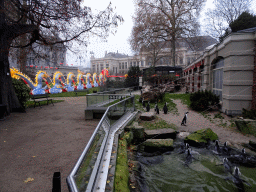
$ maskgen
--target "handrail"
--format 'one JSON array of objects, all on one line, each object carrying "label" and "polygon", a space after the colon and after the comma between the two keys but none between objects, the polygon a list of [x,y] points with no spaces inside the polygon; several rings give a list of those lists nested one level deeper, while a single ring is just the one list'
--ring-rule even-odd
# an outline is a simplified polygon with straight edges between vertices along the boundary
[{"label": "handrail", "polygon": [[[111,108],[116,106],[128,100],[133,99],[133,112],[135,108],[134,103],[134,95],[122,95],[125,96],[130,96],[108,107],[100,121],[92,135],[90,139],[82,153],[67,179],[67,183],[69,187],[69,190],[73,192],[78,192],[78,189],[74,179],[75,174],[77,173],[84,159],[84,158],[92,144],[94,140],[96,135],[103,123],[106,118],[108,113]],[[90,179],[87,187],[89,187],[92,189],[95,182],[95,179],[98,173],[98,167],[94,166],[93,171],[90,177]],[[109,132],[111,125],[110,125],[104,137],[104,140],[101,145],[105,147],[101,147],[100,152],[104,151],[104,150],[106,146],[106,140],[108,137]],[[101,162],[103,153],[99,153],[100,157],[98,155],[95,164],[97,163],[97,165]]]}]

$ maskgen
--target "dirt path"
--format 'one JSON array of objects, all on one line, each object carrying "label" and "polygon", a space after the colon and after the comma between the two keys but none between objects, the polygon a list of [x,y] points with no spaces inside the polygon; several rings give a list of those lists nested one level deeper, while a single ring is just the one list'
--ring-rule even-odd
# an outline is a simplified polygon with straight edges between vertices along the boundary
[{"label": "dirt path", "polygon": [[[215,122],[211,122],[208,118],[206,118],[202,115],[196,112],[191,110],[185,105],[181,103],[181,100],[172,100],[177,104],[178,114],[174,116],[171,112],[166,115],[163,114],[163,111],[160,112],[159,117],[163,119],[169,123],[173,123],[178,127],[179,131],[184,131],[193,132],[197,130],[206,128],[210,128],[219,136],[219,140],[222,144],[226,141],[238,148],[242,148],[241,144],[244,143],[248,143],[250,139],[251,140],[256,141],[256,137],[252,136],[246,136],[242,134],[231,128],[219,126],[220,122],[220,119],[216,118],[217,119],[213,119],[215,113],[211,113],[210,119]],[[188,117],[187,126],[181,126],[181,122],[184,116],[185,112],[189,112]],[[224,117],[223,123],[225,123],[229,126],[231,118],[227,116],[222,114]]]},{"label": "dirt path", "polygon": [[[27,113],[13,113],[4,121],[0,121],[0,157],[1,161],[0,166],[0,192],[30,192],[34,191],[41,192],[52,191],[52,181],[53,173],[57,171],[61,171],[61,176],[62,192],[68,192],[66,179],[90,138],[99,121],[98,120],[84,121],[84,109],[86,108],[85,97],[69,97],[67,98],[52,98],[65,100],[64,102],[52,104],[40,107],[32,108],[27,109]],[[32,178],[32,181],[25,183],[26,178]]]}]

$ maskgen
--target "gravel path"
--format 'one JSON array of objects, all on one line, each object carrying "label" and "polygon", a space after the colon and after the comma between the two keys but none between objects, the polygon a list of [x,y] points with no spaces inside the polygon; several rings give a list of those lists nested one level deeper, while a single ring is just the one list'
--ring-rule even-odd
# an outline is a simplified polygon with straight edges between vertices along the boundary
[{"label": "gravel path", "polygon": [[[250,139],[251,140],[256,141],[256,137],[252,136],[246,136],[242,134],[231,128],[219,126],[220,122],[220,120],[216,118],[217,119],[213,119],[214,115],[212,112],[210,117],[213,122],[211,122],[207,117],[206,119],[203,115],[191,110],[185,105],[181,103],[181,100],[173,100],[175,104],[176,103],[178,111],[178,114],[176,115],[169,113],[165,116],[162,110],[158,116],[163,119],[169,123],[173,123],[177,126],[179,131],[184,131],[193,132],[197,130],[206,128],[210,128],[219,136],[219,140],[222,144],[226,141],[238,148],[242,148],[240,143],[248,143]],[[188,115],[187,125],[182,127],[181,122],[184,116],[185,112],[189,112]],[[227,116],[222,114],[224,117],[223,123],[226,122],[228,126],[230,123],[231,118]]]},{"label": "gravel path", "polygon": [[[52,184],[53,172],[61,171],[61,182],[62,192],[68,192],[66,179],[90,138],[99,121],[98,120],[84,121],[84,109],[86,108],[85,97],[68,97],[66,98],[52,98],[57,99],[65,100],[64,102],[51,104],[45,106],[33,108],[28,108],[26,113],[13,113],[4,121],[0,121],[0,157],[1,161],[0,166],[0,192],[33,192],[31,191],[41,192],[52,191]],[[29,178],[33,181],[25,182]]]}]

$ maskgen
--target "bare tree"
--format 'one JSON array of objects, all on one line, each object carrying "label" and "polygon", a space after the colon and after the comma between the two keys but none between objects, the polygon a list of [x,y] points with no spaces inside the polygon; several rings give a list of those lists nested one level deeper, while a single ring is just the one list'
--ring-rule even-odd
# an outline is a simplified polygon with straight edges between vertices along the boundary
[{"label": "bare tree", "polygon": [[161,19],[161,15],[152,12],[144,7],[137,7],[136,13],[134,19],[134,25],[132,31],[132,33],[130,39],[130,43],[132,48],[137,54],[141,54],[146,53],[149,57],[152,63],[152,66],[155,66],[158,61],[164,56],[163,53],[163,48],[167,47],[166,46],[166,42],[165,42],[160,38],[159,38],[161,31],[159,28],[159,19]]},{"label": "bare tree", "polygon": [[151,23],[156,26],[154,29],[154,38],[156,38],[155,33],[158,39],[161,39],[165,41],[169,41],[171,44],[172,66],[173,64],[175,67],[176,53],[176,40],[179,38],[185,38],[195,36],[199,33],[199,25],[197,20],[201,9],[203,4],[206,0],[182,0],[184,1],[178,0],[137,0],[137,5],[142,9],[149,10],[152,14],[156,15],[155,23]]},{"label": "bare tree", "polygon": [[[110,4],[105,10],[95,13],[92,12],[90,7],[82,6],[81,4],[81,0],[73,1],[75,0],[43,0],[0,0],[0,104],[7,106],[7,114],[20,107],[18,100],[13,88],[10,73],[8,57],[11,46],[16,48],[27,47],[35,43],[43,45],[52,45],[58,43],[64,43],[68,46],[72,45],[72,41],[74,40],[80,44],[87,45],[90,35],[96,35],[100,37],[105,38],[110,32],[114,32],[119,23],[123,20],[121,16],[115,14]],[[18,39],[20,37],[26,34],[26,38]],[[57,35],[60,38],[51,38]]]},{"label": "bare tree", "polygon": [[228,28],[230,23],[231,23],[238,18],[238,16],[242,14],[242,12],[249,12],[250,6],[252,2],[252,0],[214,0],[213,5],[214,3],[214,8],[210,9],[209,8],[205,14],[206,17],[205,22],[205,27],[206,33],[210,34],[213,37],[217,39],[222,36],[223,36],[226,31]]}]

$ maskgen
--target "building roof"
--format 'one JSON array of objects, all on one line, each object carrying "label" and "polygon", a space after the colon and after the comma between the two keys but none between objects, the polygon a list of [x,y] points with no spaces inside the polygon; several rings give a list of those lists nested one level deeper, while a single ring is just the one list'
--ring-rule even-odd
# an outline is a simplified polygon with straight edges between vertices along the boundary
[{"label": "building roof", "polygon": [[252,27],[254,28],[250,28],[237,31],[237,33],[249,32],[248,33],[256,32],[256,27]]},{"label": "building roof", "polygon": [[108,52],[110,53],[106,53],[104,58],[112,58],[110,57],[117,58],[125,58],[129,56],[127,55],[118,53],[117,51],[117,53],[113,52]]}]

